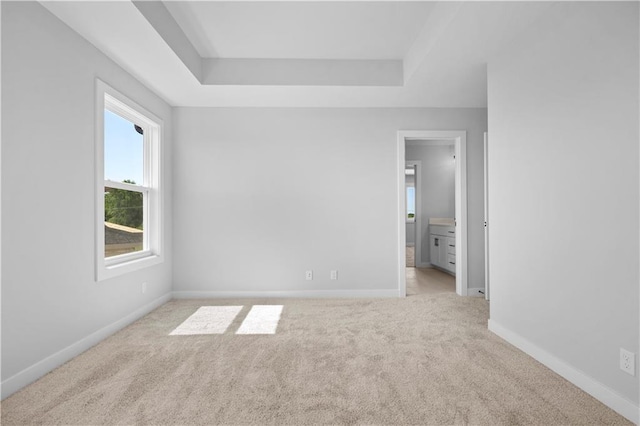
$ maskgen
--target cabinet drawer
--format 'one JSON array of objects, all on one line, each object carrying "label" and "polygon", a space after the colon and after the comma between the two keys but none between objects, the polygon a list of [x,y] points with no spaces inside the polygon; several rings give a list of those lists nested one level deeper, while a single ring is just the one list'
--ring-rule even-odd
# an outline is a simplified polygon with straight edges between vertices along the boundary
[{"label": "cabinet drawer", "polygon": [[446,269],[450,270],[451,272],[455,272],[456,268],[456,264],[455,266],[456,260],[456,256],[451,254],[448,254],[447,256],[447,260]]},{"label": "cabinet drawer", "polygon": [[454,255],[456,254],[455,239],[456,238],[446,238],[447,253],[450,254]]},{"label": "cabinet drawer", "polygon": [[455,236],[455,227],[453,226],[435,225],[429,225],[430,230],[430,234],[445,236],[447,237],[451,237]]}]

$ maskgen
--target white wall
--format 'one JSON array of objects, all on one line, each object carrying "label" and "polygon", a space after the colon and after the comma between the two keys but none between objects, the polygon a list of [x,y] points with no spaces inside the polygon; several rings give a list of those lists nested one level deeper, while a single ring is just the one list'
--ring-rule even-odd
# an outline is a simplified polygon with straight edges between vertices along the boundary
[{"label": "white wall", "polygon": [[[455,172],[454,145],[437,145],[415,146],[407,145],[405,155],[408,160],[420,160],[422,165],[421,176],[421,181],[418,186],[421,196],[421,206],[419,213],[421,218],[422,230],[420,238],[421,250],[421,258],[419,262],[426,264],[430,262],[429,218],[455,218]],[[472,259],[483,259],[484,253],[483,247],[481,252],[477,251],[478,247],[475,245],[469,249],[468,257]],[[469,272],[475,276],[484,274],[484,267],[480,270],[473,270]],[[476,280],[476,286],[480,287],[479,280]],[[474,157],[473,162],[481,161]],[[482,151],[473,151],[477,153],[482,154]],[[485,281],[482,280],[482,287]],[[474,262],[473,266],[478,265]]]},{"label": "white wall", "polygon": [[[174,154],[174,287],[175,291],[226,292],[286,291],[293,293],[309,291],[344,291],[348,294],[397,295],[397,130],[466,130],[468,143],[469,160],[469,233],[472,244],[482,245],[482,219],[483,133],[486,129],[486,109],[348,109],[176,108],[174,112],[176,143]],[[483,280],[482,268],[472,268],[469,281],[472,287]],[[314,281],[305,281],[303,272],[308,269],[315,270]],[[330,281],[328,272],[333,269],[339,270],[339,281]],[[470,256],[470,262],[483,262]]]},{"label": "white wall", "polygon": [[637,421],[638,379],[619,370],[619,347],[638,353],[639,211],[638,3],[570,3],[553,6],[554,14],[545,18],[515,42],[512,49],[489,63],[489,191],[491,294],[491,328],[534,355],[601,399],[630,416],[634,410]]},{"label": "white wall", "polygon": [[[165,193],[166,257],[164,264],[102,282],[94,281],[94,194],[94,137],[95,77],[100,78],[165,120],[165,158],[170,157],[171,111],[169,106],[37,3],[2,2],[2,226],[2,382],[4,396],[49,370],[94,340],[98,331],[132,314],[141,315],[149,304],[171,291],[171,177],[169,160],[165,163],[166,179]],[[143,281],[148,283],[148,292],[143,295],[140,288]]]}]

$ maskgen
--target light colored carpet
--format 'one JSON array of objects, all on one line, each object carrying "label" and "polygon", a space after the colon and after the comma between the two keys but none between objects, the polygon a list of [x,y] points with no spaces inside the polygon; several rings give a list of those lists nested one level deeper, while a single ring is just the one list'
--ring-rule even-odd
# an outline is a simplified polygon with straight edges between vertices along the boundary
[{"label": "light colored carpet", "polygon": [[[173,300],[2,402],[2,425],[49,424],[95,425],[100,424],[294,424],[406,424],[541,425],[630,424],[614,412],[487,330],[488,303],[480,298],[462,298],[450,292],[431,292],[400,299],[301,300],[297,299]],[[206,305],[244,306],[223,334],[195,335],[168,335],[199,308]],[[276,305],[285,305],[275,335],[235,335],[252,305]]]},{"label": "light colored carpet", "polygon": [[415,247],[411,247],[407,246],[406,249],[406,267],[415,267]]}]

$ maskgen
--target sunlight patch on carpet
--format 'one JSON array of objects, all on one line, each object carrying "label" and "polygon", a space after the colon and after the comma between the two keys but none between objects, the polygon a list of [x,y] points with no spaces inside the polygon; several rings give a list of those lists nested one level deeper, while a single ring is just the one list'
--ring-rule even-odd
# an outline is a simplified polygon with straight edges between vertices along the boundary
[{"label": "sunlight patch on carpet", "polygon": [[281,315],[283,309],[283,305],[254,305],[237,331],[236,334],[275,334]]},{"label": "sunlight patch on carpet", "polygon": [[193,314],[169,334],[171,335],[184,335],[217,334],[223,334],[241,310],[243,306],[202,306]]}]

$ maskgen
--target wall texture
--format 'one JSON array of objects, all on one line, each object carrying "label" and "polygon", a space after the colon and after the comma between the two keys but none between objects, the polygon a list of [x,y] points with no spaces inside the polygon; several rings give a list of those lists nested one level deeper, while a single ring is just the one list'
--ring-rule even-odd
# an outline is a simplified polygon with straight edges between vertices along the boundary
[{"label": "wall texture", "polygon": [[[406,146],[406,160],[420,160],[422,166],[421,181],[418,187],[421,194],[421,206],[420,210],[422,234],[420,238],[421,250],[421,263],[425,264],[430,262],[429,218],[453,218],[455,214],[455,171],[454,146],[438,145],[434,146]],[[469,251],[468,258],[483,259],[484,251],[478,252],[475,244]],[[483,160],[474,157],[468,161],[477,162]],[[483,151],[472,151],[482,156]],[[476,286],[480,286],[476,280]],[[473,248],[477,250],[472,252]]]},{"label": "wall texture", "polygon": [[[331,291],[335,294],[397,295],[397,130],[464,130],[468,131],[469,233],[470,256],[469,287],[482,287],[484,282],[483,261],[483,133],[486,129],[486,109],[346,109],[176,108],[174,112],[176,143],[174,151],[174,289],[179,292],[257,292],[280,291],[296,294]],[[314,281],[304,281],[304,270],[314,270]],[[339,270],[339,280],[329,281],[329,270]]]},{"label": "wall texture", "polygon": [[[64,360],[63,351],[101,329],[141,310],[171,290],[171,172],[170,167],[172,111],[169,106],[51,14],[36,2],[2,2],[2,229],[2,369],[3,391],[5,395],[26,377],[35,378],[45,370]],[[166,179],[165,193],[166,259],[163,264],[99,283],[94,280],[94,195],[94,121],[96,76],[165,120],[164,146]],[[147,294],[141,292],[141,282],[148,282]]]},{"label": "wall texture", "polygon": [[574,3],[553,5],[554,13],[539,21],[536,26],[516,40],[512,49],[489,63],[489,212],[491,291],[491,327],[539,358],[560,366],[563,373],[585,383],[602,400],[609,398],[621,407],[637,416],[638,379],[619,370],[619,347],[638,353],[639,211],[639,125],[638,86],[639,64],[638,3]]}]

